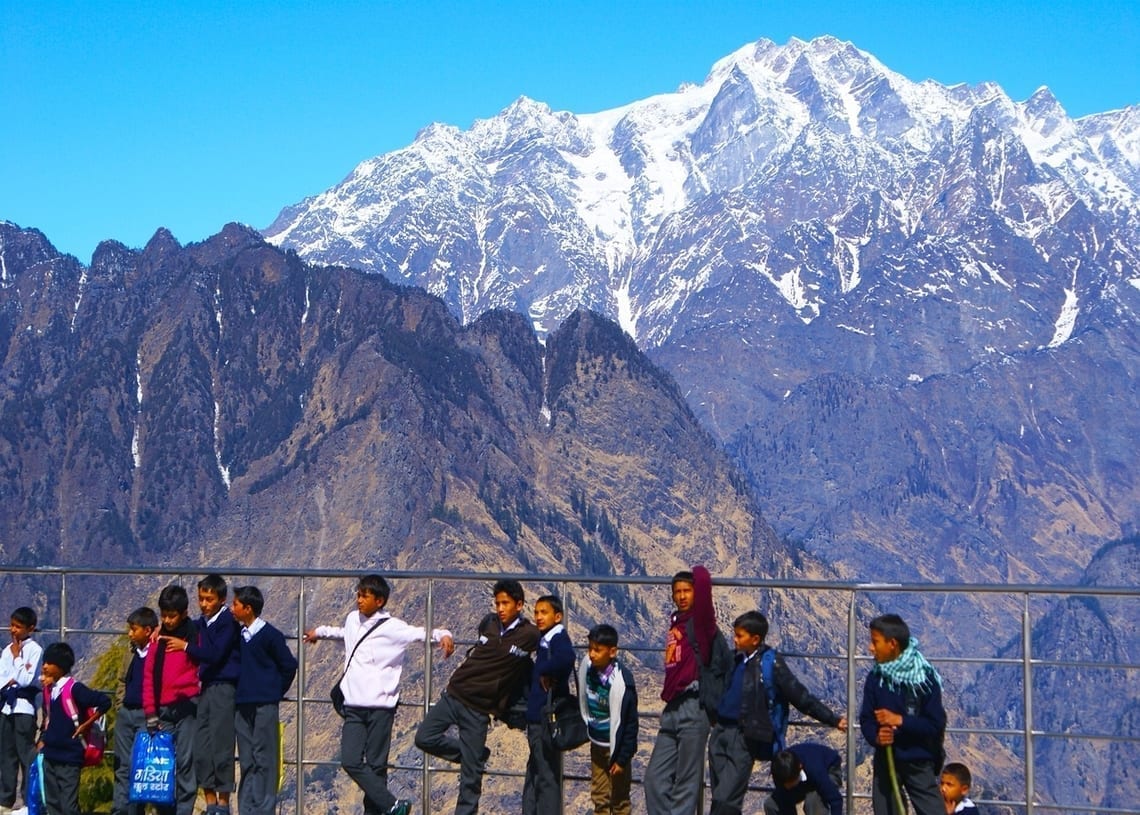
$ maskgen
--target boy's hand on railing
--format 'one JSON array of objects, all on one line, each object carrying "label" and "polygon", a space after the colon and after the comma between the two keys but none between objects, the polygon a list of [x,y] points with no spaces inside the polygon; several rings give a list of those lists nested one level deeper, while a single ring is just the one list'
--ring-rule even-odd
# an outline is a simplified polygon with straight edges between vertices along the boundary
[{"label": "boy's hand on railing", "polygon": [[439,646],[445,658],[451,656],[455,650],[455,643],[453,637],[449,636],[443,636],[439,642]]},{"label": "boy's hand on railing", "polygon": [[309,630],[304,633],[303,638],[304,642],[311,644],[317,642],[318,638],[316,634],[316,629],[314,628]]},{"label": "boy's hand on railing", "polygon": [[845,716],[841,716],[836,726],[839,731],[846,732],[848,724],[847,717]]}]

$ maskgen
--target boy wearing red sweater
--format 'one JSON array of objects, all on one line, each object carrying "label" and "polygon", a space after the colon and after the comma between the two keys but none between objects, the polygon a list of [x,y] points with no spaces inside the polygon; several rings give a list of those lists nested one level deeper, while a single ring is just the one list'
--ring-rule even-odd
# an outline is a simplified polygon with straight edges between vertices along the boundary
[{"label": "boy wearing red sweater", "polygon": [[144,661],[142,695],[147,727],[150,732],[160,730],[172,733],[175,745],[176,797],[173,807],[155,807],[159,815],[192,815],[197,794],[197,784],[194,768],[193,747],[196,731],[196,713],[200,687],[197,661],[187,653],[187,645],[198,637],[197,628],[189,616],[189,598],[185,589],[178,585],[169,585],[159,594],[160,630]]}]

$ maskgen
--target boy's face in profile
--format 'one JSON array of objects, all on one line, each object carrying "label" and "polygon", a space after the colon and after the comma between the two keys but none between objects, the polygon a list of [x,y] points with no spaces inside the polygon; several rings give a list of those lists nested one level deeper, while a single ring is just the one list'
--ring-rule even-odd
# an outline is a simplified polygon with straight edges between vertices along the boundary
[{"label": "boy's face in profile", "polygon": [[211,618],[222,609],[225,603],[224,598],[219,596],[215,590],[199,588],[197,593],[199,607],[204,617]]},{"label": "boy's face in profile", "polygon": [[167,610],[160,610],[160,619],[164,633],[171,633],[177,629],[188,617],[187,611]]},{"label": "boy's face in profile", "polygon": [[10,621],[10,634],[14,642],[21,642],[29,638],[32,633],[35,630],[35,626],[29,626],[13,618]]},{"label": "boy's face in profile", "polygon": [[694,602],[694,588],[693,584],[686,581],[678,581],[673,583],[672,590],[672,598],[677,611],[684,613],[691,610]]},{"label": "boy's face in profile", "polygon": [[590,663],[594,670],[600,672],[605,670],[616,658],[618,651],[618,646],[606,646],[591,640],[588,643],[587,655]]},{"label": "boy's face in profile", "polygon": [[153,628],[146,626],[142,626],[132,623],[128,623],[128,637],[132,645],[137,649],[141,649],[146,647],[153,633]]},{"label": "boy's face in profile", "polygon": [[369,589],[358,589],[356,593],[356,601],[358,610],[365,618],[370,617],[385,606],[386,598],[382,599]]},{"label": "boy's face in profile", "polygon": [[940,789],[944,802],[957,805],[956,804],[963,800],[969,793],[969,786],[962,784],[956,776],[951,773],[942,773],[940,781]]},{"label": "boy's face in profile", "polygon": [[751,633],[741,627],[734,627],[733,635],[735,648],[738,652],[749,655],[757,650],[762,641],[760,635]]},{"label": "boy's face in profile", "polygon": [[231,611],[238,622],[247,626],[253,622],[256,616],[253,612],[252,607],[244,603],[235,597],[232,601],[231,606]]},{"label": "boy's face in profile", "polygon": [[535,616],[535,623],[540,632],[545,633],[561,622],[563,616],[561,612],[556,612],[553,606],[548,602],[544,601],[540,601],[536,603],[534,612]]},{"label": "boy's face in profile", "polygon": [[496,613],[500,621],[503,626],[508,626],[514,622],[517,617],[521,614],[524,606],[524,601],[520,600],[516,600],[506,592],[500,592],[494,595],[494,605]]},{"label": "boy's face in profile", "polygon": [[58,666],[52,663],[45,662],[42,666],[41,671],[41,680],[44,685],[49,685],[65,677],[65,672]]},{"label": "boy's face in profile", "polygon": [[880,632],[871,629],[870,637],[869,651],[877,663],[888,663],[898,658],[901,653],[901,649],[897,640],[885,638]]}]

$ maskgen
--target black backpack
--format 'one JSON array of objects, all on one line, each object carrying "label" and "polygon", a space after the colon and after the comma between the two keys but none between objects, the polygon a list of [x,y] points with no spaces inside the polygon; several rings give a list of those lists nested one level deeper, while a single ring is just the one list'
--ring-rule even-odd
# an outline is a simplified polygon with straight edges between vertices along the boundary
[{"label": "black backpack", "polygon": [[695,633],[693,622],[691,618],[686,625],[686,634],[692,646],[698,662],[699,672],[699,701],[711,723],[715,723],[718,707],[734,665],[733,653],[718,626],[713,639],[709,664],[705,665]]}]

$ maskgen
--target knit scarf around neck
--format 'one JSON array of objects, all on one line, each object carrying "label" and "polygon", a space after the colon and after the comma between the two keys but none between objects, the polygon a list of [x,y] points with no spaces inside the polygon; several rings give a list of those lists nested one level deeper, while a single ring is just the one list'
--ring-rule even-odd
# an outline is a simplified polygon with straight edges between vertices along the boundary
[{"label": "knit scarf around neck", "polygon": [[919,651],[917,638],[912,637],[906,649],[895,660],[885,663],[876,663],[874,670],[880,677],[880,682],[895,690],[905,687],[924,691],[932,689],[931,681],[937,682],[938,686],[942,687],[942,679],[936,670]]}]

